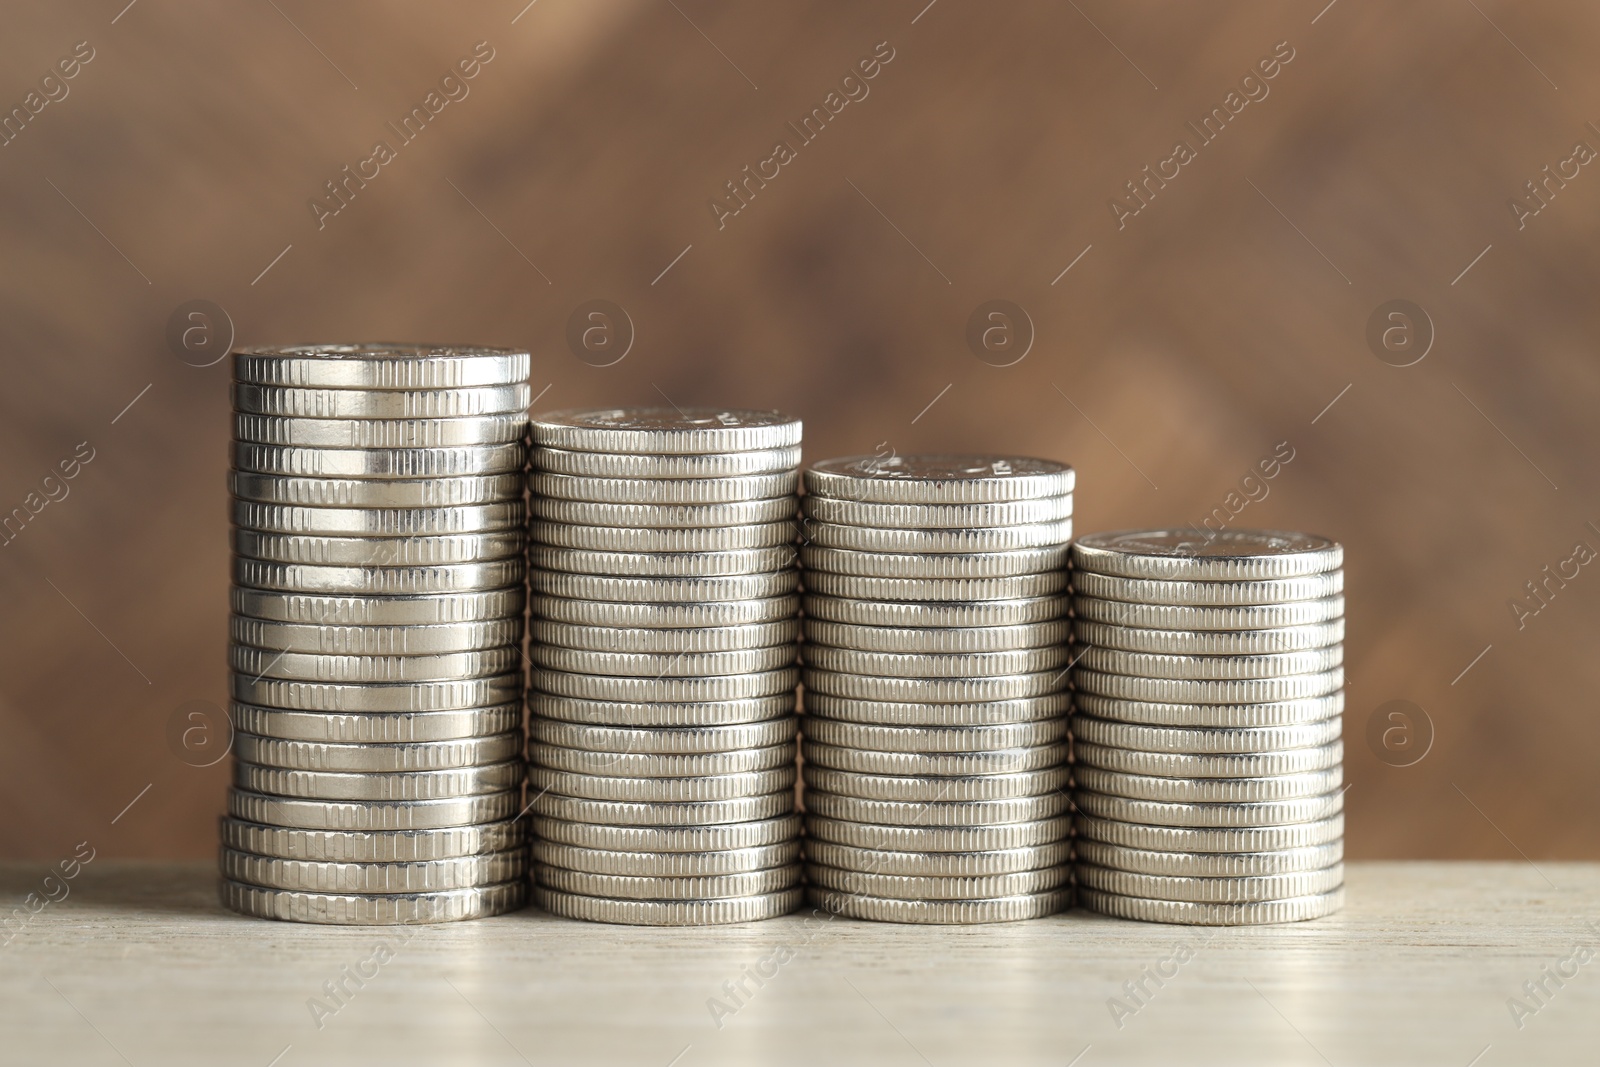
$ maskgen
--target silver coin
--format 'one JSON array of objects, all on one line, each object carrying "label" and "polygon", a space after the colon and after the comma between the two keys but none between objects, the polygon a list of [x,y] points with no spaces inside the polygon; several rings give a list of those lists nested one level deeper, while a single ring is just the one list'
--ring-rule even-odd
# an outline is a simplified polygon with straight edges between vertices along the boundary
[{"label": "silver coin", "polygon": [[790,765],[757,771],[690,778],[633,778],[576,773],[534,766],[528,769],[528,783],[532,791],[548,790],[569,797],[636,803],[679,803],[761,796],[792,788],[797,776],[794,766]]},{"label": "silver coin", "polygon": [[384,391],[365,389],[293,388],[235,382],[231,388],[234,409],[242,413],[299,418],[332,419],[379,419],[388,420],[452,418],[517,413],[526,409],[532,394],[527,383],[433,390]]},{"label": "silver coin", "polygon": [[1057,718],[1065,714],[1072,704],[1071,695],[1065,692],[1025,698],[967,703],[935,704],[853,699],[806,691],[805,706],[809,720],[826,719],[873,725],[942,728],[972,727],[999,724],[1026,723]]},{"label": "silver coin", "polygon": [[950,827],[942,826],[890,826],[833,819],[812,812],[804,817],[808,839],[865,849],[904,852],[982,852],[1048,845],[1066,841],[1071,834],[1071,817],[1065,814],[1039,820],[991,825]]},{"label": "silver coin", "polygon": [[232,698],[243,704],[301,712],[404,713],[468,711],[519,700],[524,686],[520,671],[487,678],[418,683],[376,684],[323,683],[255,677],[234,673],[231,677]]},{"label": "silver coin", "polygon": [[821,619],[806,619],[805,628],[808,643],[833,647],[879,652],[933,654],[949,654],[1008,651],[1066,644],[1072,624],[1067,620],[1019,625],[963,628],[937,627],[910,628],[906,627],[869,626],[831,622]]},{"label": "silver coin", "polygon": [[480,476],[522,471],[526,452],[517,442],[490,446],[419,449],[392,449],[376,450],[313,448],[234,442],[232,449],[233,466],[240,471],[271,475],[319,478],[405,479]]},{"label": "silver coin", "polygon": [[1089,646],[1080,649],[1078,662],[1081,669],[1144,677],[1182,680],[1225,680],[1264,679],[1326,671],[1343,664],[1343,645],[1333,645],[1326,648],[1252,655],[1227,655],[1205,656],[1158,654]]},{"label": "silver coin", "polygon": [[1344,620],[1340,618],[1325,623],[1260,630],[1222,631],[1178,631],[1110,625],[1079,618],[1074,625],[1075,640],[1080,644],[1136,652],[1183,655],[1254,655],[1319,649],[1338,644],[1344,637]]},{"label": "silver coin", "polygon": [[547,620],[534,620],[529,632],[534,644],[601,652],[670,655],[758,649],[792,645],[800,635],[799,619],[736,626],[666,629],[626,628],[572,624]]},{"label": "silver coin", "polygon": [[1122,626],[1186,631],[1201,630],[1259,630],[1326,623],[1344,615],[1344,599],[1341,594],[1320,599],[1271,604],[1214,607],[1134,603],[1077,595],[1072,598],[1073,611],[1078,618]]},{"label": "silver coin", "polygon": [[540,840],[582,848],[619,852],[704,853],[778,845],[799,839],[801,820],[799,814],[789,813],[770,819],[704,826],[652,827],[603,825],[535,816],[532,828]]},{"label": "silver coin", "polygon": [[1342,908],[1344,900],[1343,888],[1321,895],[1243,904],[1214,904],[1153,900],[1102,892],[1086,887],[1080,887],[1077,894],[1079,905],[1098,912],[1120,918],[1170,924],[1223,926],[1263,925],[1310,920],[1330,915]]},{"label": "silver coin", "polygon": [[1013,551],[1044,547],[1058,548],[1067,544],[1072,535],[1071,519],[1052,522],[965,529],[923,528],[882,528],[825,522],[809,517],[803,521],[802,531],[804,544],[845,550],[915,555],[946,554],[974,554]]},{"label": "silver coin", "polygon": [[799,886],[804,869],[798,862],[757,871],[696,877],[684,876],[667,878],[647,876],[599,874],[547,866],[538,869],[537,878],[541,886],[564,893],[586,897],[616,899],[628,901],[670,901],[723,900],[772,894]]},{"label": "silver coin", "polygon": [[850,456],[811,464],[804,474],[808,494],[854,501],[913,504],[1007,502],[1071,494],[1075,484],[1075,472],[1067,465],[1034,457],[972,455]]},{"label": "silver coin", "polygon": [[1323,672],[1256,679],[1232,680],[1182,680],[1133,677],[1088,670],[1080,666],[1073,669],[1073,684],[1080,692],[1122,699],[1163,703],[1246,704],[1298,700],[1326,696],[1341,690],[1344,680],[1343,668],[1334,668]]},{"label": "silver coin", "polygon": [[523,748],[522,731],[514,730],[497,735],[441,741],[402,743],[335,743],[289,740],[238,732],[234,734],[234,754],[243,762],[277,768],[347,772],[394,772],[466,768],[501,762],[516,758]]},{"label": "silver coin", "polygon": [[615,924],[650,926],[699,926],[735,924],[776,918],[794,911],[805,899],[804,889],[797,886],[768,893],[719,899],[693,900],[651,900],[602,898],[564,892],[540,884],[532,888],[533,900],[540,908],[562,917]]},{"label": "silver coin", "polygon": [[532,842],[531,849],[536,862],[566,869],[606,874],[664,877],[698,877],[761,870],[792,863],[800,857],[800,841],[796,838],[774,844],[704,852],[619,851],[575,846],[541,839]]},{"label": "silver coin", "polygon": [[1143,874],[1101,867],[1080,861],[1075,868],[1075,878],[1079,886],[1120,895],[1201,903],[1250,903],[1324,894],[1344,885],[1343,863],[1319,870],[1241,877],[1189,877]]},{"label": "silver coin", "polygon": [[1340,740],[1316,747],[1238,754],[1190,754],[1142,751],[1098,745],[1078,738],[1074,750],[1076,760],[1083,765],[1125,773],[1181,778],[1255,778],[1324,770],[1338,766],[1342,762],[1343,746]]},{"label": "silver coin", "polygon": [[526,505],[521,501],[445,508],[341,508],[290,506],[234,499],[231,503],[232,521],[236,526],[262,532],[303,535],[380,536],[406,537],[461,534],[520,529],[526,520]]},{"label": "silver coin", "polygon": [[533,449],[530,456],[531,467],[537,471],[585,477],[653,479],[690,479],[735,477],[793,470],[800,463],[801,449],[798,445],[772,449],[738,452],[661,455],[574,451],[539,446]]},{"label": "silver coin", "polygon": [[417,655],[481,650],[521,643],[523,626],[520,618],[419,626],[347,626],[276,622],[235,615],[230,618],[230,636],[234,642],[263,649],[286,649],[335,655]]},{"label": "silver coin", "polygon": [[236,498],[272,504],[326,508],[446,508],[521,500],[521,474],[497,474],[449,478],[363,479],[282,476],[240,471],[229,471],[229,490]]},{"label": "silver coin", "polygon": [[622,753],[684,755],[757,750],[780,744],[793,744],[796,739],[798,720],[795,716],[716,726],[670,727],[583,725],[535,716],[529,725],[528,736],[531,743],[604,753]]},{"label": "silver coin", "polygon": [[1231,829],[1274,827],[1325,820],[1343,812],[1343,791],[1312,797],[1250,803],[1189,803],[1142,800],[1093,792],[1080,788],[1073,791],[1073,802],[1080,812],[1092,817],[1126,823],[1138,823],[1156,826]]},{"label": "silver coin", "polygon": [[1173,778],[1116,772],[1080,763],[1074,767],[1074,783],[1083,789],[1128,798],[1183,803],[1214,803],[1237,804],[1319,797],[1339,788],[1343,780],[1341,766],[1315,771],[1250,778]]},{"label": "silver coin", "polygon": [[966,877],[992,875],[1063,866],[1070,862],[1070,846],[1066,840],[1043,845],[975,852],[919,852],[861,848],[808,838],[805,843],[807,865],[821,865],[847,870],[888,875],[931,877]]},{"label": "silver coin", "polygon": [[400,894],[437,892],[498,884],[525,877],[529,868],[528,851],[521,847],[514,850],[490,854],[423,861],[388,863],[355,863],[315,861],[259,856],[224,848],[220,857],[221,874],[228,880],[267,888],[314,893]]},{"label": "silver coin", "polygon": [[914,601],[1005,601],[1055,594],[1067,588],[1069,574],[1061,571],[1004,578],[948,579],[875,578],[807,571],[804,585],[808,593],[865,600]]},{"label": "silver coin", "polygon": [[1213,607],[1274,605],[1288,602],[1323,599],[1343,592],[1343,571],[1339,570],[1297,577],[1248,581],[1178,581],[1114,577],[1083,571],[1073,571],[1073,591],[1090,597],[1142,604]]},{"label": "silver coin", "polygon": [[798,526],[791,520],[704,528],[608,527],[536,520],[529,525],[529,537],[532,542],[549,546],[609,552],[645,553],[718,552],[792,545],[796,538]]},{"label": "silver coin", "polygon": [[1012,922],[1043,918],[1062,910],[1070,904],[1073,894],[1070,888],[1055,889],[1033,894],[975,900],[897,900],[845,893],[813,886],[807,892],[807,897],[813,904],[834,914],[871,921],[939,925],[965,925]]},{"label": "silver coin", "polygon": [[872,826],[881,829],[888,827],[980,829],[1008,824],[1036,822],[1053,818],[1069,811],[1072,803],[1062,789],[1027,797],[951,802],[907,802],[863,799],[808,788],[804,799],[808,815]]},{"label": "silver coin", "polygon": [[261,707],[235,702],[230,705],[230,719],[235,730],[285,740],[342,744],[401,743],[426,743],[497,735],[522,727],[521,702],[461,710],[388,713],[341,713],[321,711],[292,711]]},{"label": "silver coin", "polygon": [[917,555],[864,552],[807,545],[801,548],[801,558],[808,571],[877,578],[939,580],[1013,578],[1064,569],[1067,552],[1065,545],[1002,552],[971,554],[923,554]]},{"label": "silver coin", "polygon": [[1079,540],[1073,548],[1074,567],[1079,570],[1140,579],[1169,580],[1242,581],[1297,577],[1337,570],[1343,562],[1342,546],[1326,538],[1303,533],[1259,530],[1200,530],[1192,527],[1185,530],[1122,531],[1092,534]]},{"label": "silver coin", "polygon": [[1007,750],[1064,742],[1069,735],[1066,719],[1056,718],[1029,722],[959,727],[925,727],[845,722],[831,719],[807,717],[804,728],[806,740],[827,745],[887,752],[914,753],[951,753]]},{"label": "silver coin", "polygon": [[529,552],[530,565],[538,568],[572,573],[624,577],[695,577],[749,575],[785,570],[794,566],[798,557],[793,545],[781,545],[765,548],[693,553],[623,553],[549,547],[534,545]]},{"label": "silver coin", "polygon": [[763,574],[681,578],[675,577],[628,578],[534,570],[529,576],[529,587],[534,593],[590,601],[635,603],[693,603],[771,598],[794,592],[799,586],[799,570],[790,569]]},{"label": "silver coin", "polygon": [[892,702],[965,703],[1015,699],[1042,695],[1063,690],[1066,686],[1066,670],[1060,670],[982,678],[918,679],[912,678],[887,678],[840,673],[807,667],[801,673],[807,691],[862,700],[878,700]]},{"label": "silver coin", "polygon": [[813,789],[871,800],[931,803],[1005,799],[1038,795],[1067,787],[1069,769],[1063,766],[1031,771],[963,777],[949,776],[925,777],[870,775],[818,767],[808,764],[801,768],[808,797]]},{"label": "silver coin", "polygon": [[286,921],[340,925],[396,925],[445,922],[487,917],[519,909],[527,903],[528,885],[523,879],[502,884],[423,894],[358,895],[306,893],[263,888],[225,880],[221,886],[221,902],[226,908],[248,916]]},{"label": "silver coin", "polygon": [[393,863],[431,861],[501,852],[522,847],[527,838],[525,821],[512,819],[494,823],[426,830],[366,831],[309,830],[262,825],[224,816],[220,821],[223,847],[262,856],[321,862],[356,863]]},{"label": "silver coin", "polygon": [[497,561],[418,567],[332,567],[268,562],[235,557],[233,561],[233,581],[242,586],[261,590],[308,594],[397,595],[494,590],[520,584],[526,571],[525,561],[517,557]]},{"label": "silver coin", "polygon": [[365,773],[310,771],[275,768],[234,761],[234,783],[240,790],[281,797],[322,800],[380,801],[414,801],[445,800],[503,792],[515,788],[524,778],[524,766],[520,760],[509,760],[497,764],[441,770],[386,773]]},{"label": "silver coin", "polygon": [[1036,770],[1065,764],[1069,749],[1066,742],[1011,749],[944,753],[884,751],[833,746],[807,740],[801,746],[803,756],[808,765],[872,775],[908,776],[966,776]]},{"label": "silver coin", "polygon": [[1255,704],[1206,704],[1147,702],[1097,696],[1082,692],[1076,694],[1075,703],[1079,711],[1105,719],[1144,725],[1203,728],[1221,727],[1240,728],[1287,726],[1323,722],[1340,714],[1344,707],[1344,693],[1338,691],[1321,697]]},{"label": "silver coin", "polygon": [[1343,841],[1264,852],[1232,853],[1189,853],[1139,849],[1080,838],[1074,844],[1076,861],[1100,867],[1149,875],[1195,878],[1232,878],[1307,872],[1324,869],[1343,861]]},{"label": "silver coin", "polygon": [[479,651],[400,656],[334,655],[269,650],[234,645],[229,648],[229,661],[234,670],[258,678],[266,677],[320,682],[361,683],[383,683],[449,681],[501,675],[517,667],[521,658],[521,650],[512,646]]},{"label": "silver coin", "polygon": [[974,876],[908,876],[852,871],[815,864],[807,868],[808,883],[823,890],[832,890],[875,898],[915,902],[983,899],[1045,892],[1065,886],[1071,879],[1071,868],[1066,865],[1038,870]]},{"label": "silver coin", "polygon": [[571,410],[546,413],[532,419],[533,440],[540,446],[578,451],[659,454],[721,453],[794,447],[801,443],[802,421],[773,410],[720,409],[692,407]]},{"label": "silver coin", "polygon": [[534,497],[529,503],[529,513],[534,519],[562,523],[615,527],[676,528],[700,528],[779,523],[793,520],[798,512],[798,501],[793,495],[786,495],[770,499],[703,505],[652,504],[648,503],[629,504],[562,500]]},{"label": "silver coin", "polygon": [[527,807],[536,814],[548,818],[606,826],[669,827],[711,826],[771,819],[794,812],[795,794],[792,788],[767,794],[735,797],[721,800],[690,802],[637,802],[611,801],[574,797],[543,791],[534,796]]},{"label": "silver coin", "polygon": [[235,349],[232,360],[235,381],[280,386],[377,390],[394,389],[447,389],[526,382],[532,361],[529,352],[504,349],[435,345],[363,344],[353,345],[281,346]]},{"label": "silver coin", "polygon": [[800,597],[795,594],[764,598],[696,603],[632,603],[580,600],[564,597],[535,594],[529,603],[534,617],[579,625],[653,629],[691,629],[724,626],[737,626],[793,619],[799,610]]},{"label": "silver coin", "polygon": [[527,478],[529,491],[538,496],[562,500],[624,504],[703,505],[764,500],[794,494],[799,482],[798,472],[789,471],[721,478],[674,479],[599,478],[536,471]]},{"label": "silver coin", "polygon": [[794,665],[798,648],[793,644],[754,649],[690,653],[634,653],[569,649],[535,644],[530,651],[530,661],[537,667],[597,675],[660,678],[692,678],[706,676],[723,676],[770,671]]},{"label": "silver coin", "polygon": [[234,437],[238,442],[305,448],[395,449],[471,447],[521,443],[527,434],[527,417],[521,412],[510,414],[455,418],[386,420],[277,417],[242,413],[234,413]]},{"label": "silver coin", "polygon": [[749,748],[722,752],[680,753],[625,753],[594,751],[535,743],[528,745],[528,758],[536,766],[570,772],[632,778],[687,778],[753,772],[793,765],[797,746],[793,741],[759,748]]},{"label": "silver coin", "polygon": [[1058,595],[980,602],[889,602],[822,595],[808,591],[803,600],[806,617],[847,624],[917,628],[1008,626],[1046,622],[1063,618],[1071,605],[1071,597]]},{"label": "silver coin", "polygon": [[521,531],[509,530],[488,533],[415,537],[337,537],[266,533],[234,527],[231,532],[233,552],[241,556],[280,563],[325,566],[432,566],[496,560],[519,556],[525,551],[525,538]]},{"label": "silver coin", "polygon": [[235,588],[229,592],[233,611],[239,615],[276,622],[323,626],[405,626],[444,625],[520,618],[524,609],[525,592],[519,587],[479,591],[395,596],[345,596],[264,591]]},{"label": "silver coin", "polygon": [[527,698],[528,707],[536,718],[559,720],[564,722],[623,728],[713,728],[783,719],[793,714],[797,702],[795,693],[791,690],[767,696],[723,701],[680,702],[648,702],[606,701],[587,698],[557,696],[530,691]]},{"label": "silver coin", "polygon": [[869,527],[962,529],[1058,522],[1074,515],[1071,494],[1012,502],[953,504],[902,504],[861,502],[816,496],[802,498],[802,513],[817,521]]},{"label": "silver coin", "polygon": [[1342,733],[1342,722],[1337,716],[1316,722],[1277,726],[1233,728],[1212,727],[1194,728],[1151,726],[1113,721],[1080,714],[1072,719],[1072,733],[1078,741],[1149,753],[1202,754],[1254,753],[1270,754],[1280,750],[1297,750],[1323,746],[1338,741]]},{"label": "silver coin", "polygon": [[804,661],[809,666],[824,670],[900,678],[921,678],[970,679],[1034,673],[1065,668],[1072,662],[1072,650],[1065,645],[1004,651],[951,653],[947,654],[878,652],[832,647],[819,643],[807,643],[803,650]]},{"label": "silver coin", "polygon": [[228,793],[228,814],[244,821],[289,828],[337,831],[389,831],[434,829],[500,822],[516,816],[522,808],[521,790],[423,801],[338,801],[270,796],[233,788]]},{"label": "silver coin", "polygon": [[1166,856],[1185,854],[1234,854],[1267,853],[1343,843],[1344,820],[1342,813],[1308,822],[1258,827],[1214,828],[1144,825],[1099,818],[1079,813],[1074,821],[1079,847],[1086,841],[1100,842],[1126,849]]},{"label": "silver coin", "polygon": [[557,671],[536,667],[530,671],[530,687],[543,693],[587,699],[622,702],[685,702],[694,703],[737,700],[773,695],[793,690],[799,679],[799,671],[792,667],[755,674],[685,678],[648,678],[606,677]]}]

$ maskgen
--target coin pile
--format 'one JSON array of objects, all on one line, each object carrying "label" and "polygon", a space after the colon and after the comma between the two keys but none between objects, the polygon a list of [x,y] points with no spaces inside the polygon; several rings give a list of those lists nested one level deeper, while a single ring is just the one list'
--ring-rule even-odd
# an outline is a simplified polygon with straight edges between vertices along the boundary
[{"label": "coin pile", "polygon": [[560,915],[594,921],[648,925],[700,925],[749,921],[786,914],[800,903],[799,816],[794,812],[798,611],[795,523],[801,421],[775,411],[642,409],[555,412],[532,420],[530,555],[531,657],[529,768],[537,904]]},{"label": "coin pile", "polygon": [[521,714],[525,549],[524,467],[529,354],[516,350],[407,345],[247,348],[234,354],[232,669],[235,781],[222,827],[222,902],[248,915],[305,922],[364,924],[434,922],[498,914],[525,903],[528,857],[518,817],[523,776]]},{"label": "coin pile", "polygon": [[1019,457],[890,455],[844,458],[817,463],[805,472],[803,761],[807,877],[813,902],[837,914],[882,921],[956,924],[1020,920],[1054,913],[1069,899],[1068,694],[1067,544],[1071,536],[1073,470],[1057,462]]},{"label": "coin pile", "polygon": [[1074,717],[1076,869],[1079,903],[1106,914],[1147,921],[1212,925],[1260,924],[1312,919],[1338,910],[1343,900],[1342,742],[1343,549],[1335,542],[1308,534],[1242,530],[1203,533],[1193,530],[1101,533],[1078,540],[1072,551],[1076,652]]}]

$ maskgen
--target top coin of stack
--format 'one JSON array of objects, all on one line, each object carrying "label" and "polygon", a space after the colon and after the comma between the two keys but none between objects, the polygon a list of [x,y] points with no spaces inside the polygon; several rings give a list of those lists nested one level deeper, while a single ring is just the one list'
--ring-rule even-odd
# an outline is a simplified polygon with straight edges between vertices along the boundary
[{"label": "top coin of stack", "polygon": [[321,345],[240,350],[234,354],[232,705],[237,760],[221,850],[224,904],[249,915],[310,922],[379,924],[441,921],[497,914],[525,902],[527,855],[520,823],[521,653],[525,591],[523,478],[529,354],[501,349],[403,345]]},{"label": "top coin of stack", "polygon": [[748,921],[787,913],[800,903],[799,818],[794,812],[798,607],[794,520],[802,423],[779,412],[689,408],[558,412],[534,418],[531,490],[532,683],[529,752],[538,904],[558,914],[595,921],[657,925],[699,925]]},{"label": "top coin of stack", "polygon": [[814,902],[842,915],[882,921],[952,923],[1009,921],[1051,914],[1068,900],[1067,577],[1074,471],[1057,462],[1019,457],[953,456],[877,457],[828,460],[806,470],[805,529],[804,760],[807,874]]},{"label": "top coin of stack", "polygon": [[1074,730],[1077,880],[1080,903],[1108,914],[1150,921],[1212,925],[1258,924],[1310,919],[1334,912],[1342,903],[1342,549],[1337,543],[1308,534],[1242,530],[1109,532],[1083,538],[1072,547],[1076,653]]}]

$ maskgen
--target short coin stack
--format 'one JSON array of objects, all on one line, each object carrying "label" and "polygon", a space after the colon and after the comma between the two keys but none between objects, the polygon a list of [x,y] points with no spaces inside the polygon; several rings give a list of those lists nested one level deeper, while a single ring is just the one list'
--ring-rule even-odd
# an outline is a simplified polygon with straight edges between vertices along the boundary
[{"label": "short coin stack", "polygon": [[246,915],[307,922],[366,924],[434,922],[497,914],[524,904],[528,857],[520,824],[522,642],[525,598],[524,467],[529,355],[518,351],[430,346],[337,345],[242,350],[234,354],[232,669],[235,780],[222,830],[223,902]]},{"label": "short coin stack", "polygon": [[1305,534],[1247,530],[1215,532],[1190,530],[1102,533],[1080,539],[1072,552],[1076,651],[1074,732],[1078,902],[1109,915],[1149,921],[1214,925],[1260,924],[1312,919],[1342,906],[1342,548],[1335,542]]},{"label": "short coin stack", "polygon": [[1067,548],[1071,533],[1073,470],[1038,458],[934,455],[856,457],[820,462],[806,471],[804,562],[805,606],[803,757],[807,874],[812,901],[838,914],[872,920],[952,924],[1020,920],[1054,913],[1069,901]]},{"label": "short coin stack", "polygon": [[798,610],[795,522],[801,422],[780,412],[689,408],[556,412],[532,422],[530,573],[532,617],[529,767],[537,903],[556,914],[595,921],[653,925],[698,925],[749,921],[785,914],[800,904],[799,817],[794,811]]}]

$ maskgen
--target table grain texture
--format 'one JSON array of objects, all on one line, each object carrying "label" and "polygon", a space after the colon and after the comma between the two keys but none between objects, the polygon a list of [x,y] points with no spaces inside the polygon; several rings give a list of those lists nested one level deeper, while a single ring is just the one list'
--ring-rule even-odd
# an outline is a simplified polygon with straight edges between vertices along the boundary
[{"label": "table grain texture", "polygon": [[399,1065],[636,1064],[648,1066],[862,1063],[938,1067],[998,1063],[1086,1067],[1114,1064],[1433,1065],[1594,1064],[1600,1042],[1600,864],[1420,862],[1351,864],[1346,910],[1331,919],[1284,926],[1216,930],[1130,923],[1076,911],[1034,922],[976,927],[914,927],[799,916],[741,926],[703,929],[627,928],[563,920],[532,910],[478,922],[397,929],[320,927],[246,919],[221,910],[210,865],[101,861],[82,867],[62,898],[31,914],[24,902],[49,872],[39,864],[0,864],[0,903],[13,921],[1,931],[0,1063],[37,1065]]}]

